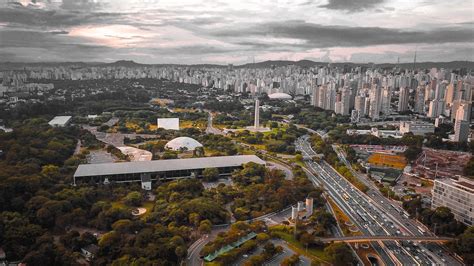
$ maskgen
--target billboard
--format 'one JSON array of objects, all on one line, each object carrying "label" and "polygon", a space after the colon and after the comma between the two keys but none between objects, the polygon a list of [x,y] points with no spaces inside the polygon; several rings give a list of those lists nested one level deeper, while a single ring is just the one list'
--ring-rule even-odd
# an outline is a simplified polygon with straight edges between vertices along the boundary
[{"label": "billboard", "polygon": [[179,130],[179,118],[158,118],[157,120],[157,124],[158,128],[163,128],[169,130]]}]

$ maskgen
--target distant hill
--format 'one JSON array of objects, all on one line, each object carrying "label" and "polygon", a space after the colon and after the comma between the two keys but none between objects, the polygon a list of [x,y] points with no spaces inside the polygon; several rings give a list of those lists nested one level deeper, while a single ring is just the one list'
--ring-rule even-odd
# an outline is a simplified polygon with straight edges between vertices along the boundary
[{"label": "distant hill", "polygon": [[98,66],[112,66],[119,67],[117,66],[124,67],[141,67],[146,66],[148,65],[144,64],[137,63],[131,60],[120,60],[115,62],[109,63],[99,63]]},{"label": "distant hill", "polygon": [[[363,66],[368,66],[373,64],[371,63],[364,63],[342,62],[317,62],[309,60],[292,61],[278,60],[274,61],[270,60],[256,63],[251,63],[238,66],[236,67],[247,67],[251,68],[254,67],[258,68],[275,66],[277,67],[289,65],[296,65],[301,67],[305,67],[326,66],[330,64],[333,66],[342,67],[346,65],[350,67]],[[474,69],[474,62],[470,61],[453,61],[449,62],[422,62],[416,63],[416,68],[428,69],[435,67],[439,68],[456,69],[461,68]],[[383,68],[394,68],[397,64],[384,63],[380,64],[374,64],[375,66]],[[413,63],[402,63],[397,66],[403,68],[413,69]]]},{"label": "distant hill", "polygon": [[[227,65],[211,64],[195,64],[191,65],[179,64],[143,64],[128,60],[120,60],[112,63],[96,62],[44,62],[32,63],[10,62],[0,63],[0,70],[18,70],[28,66],[29,67],[56,67],[61,66],[78,68],[92,66],[110,66],[133,67],[160,66],[177,66],[200,67],[227,67]],[[364,63],[342,62],[317,62],[309,60],[292,61],[286,60],[269,60],[255,63],[249,63],[241,65],[235,65],[234,68],[268,68],[273,66],[278,67],[289,65],[294,65],[304,67],[326,66],[330,64],[337,67],[342,67],[346,66],[350,67],[374,65],[383,68],[394,68],[397,64],[384,63],[380,64]],[[449,62],[420,62],[416,64],[416,68],[429,69],[434,67],[438,68],[455,69],[463,68],[474,69],[474,62],[470,61],[453,61]],[[412,69],[413,67],[413,63],[402,63],[398,65],[398,67]]]},{"label": "distant hill", "polygon": [[60,66],[69,67],[83,67],[101,64],[102,63],[92,62],[37,62],[33,63],[19,62],[3,62],[5,63],[0,63],[0,70],[15,70],[22,69],[25,67],[56,67]]}]

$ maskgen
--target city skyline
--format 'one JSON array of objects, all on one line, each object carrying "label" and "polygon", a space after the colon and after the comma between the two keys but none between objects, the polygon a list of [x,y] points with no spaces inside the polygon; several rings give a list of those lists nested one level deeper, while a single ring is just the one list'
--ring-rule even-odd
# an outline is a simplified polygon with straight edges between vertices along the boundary
[{"label": "city skyline", "polygon": [[299,1],[288,3],[281,2],[247,1],[237,4],[215,1],[182,1],[178,4],[168,1],[71,1],[67,0],[31,1],[19,1],[3,0],[0,4],[0,62],[63,62],[67,61],[108,62],[127,60],[149,64],[229,64],[243,64],[255,61],[278,60],[309,60],[327,62],[383,63],[412,62],[416,51],[418,62],[437,61],[473,60],[472,4],[461,1],[444,2],[359,0],[355,1]]}]

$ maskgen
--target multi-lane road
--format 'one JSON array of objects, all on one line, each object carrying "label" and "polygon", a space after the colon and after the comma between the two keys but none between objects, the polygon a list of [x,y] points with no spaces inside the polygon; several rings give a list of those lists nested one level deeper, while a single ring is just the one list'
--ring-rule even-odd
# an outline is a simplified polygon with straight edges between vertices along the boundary
[{"label": "multi-lane road", "polygon": [[[337,173],[337,171],[324,161],[317,162],[308,159],[305,163],[310,172],[309,177],[314,183],[323,185],[327,192],[340,208],[352,219],[359,229],[365,235],[381,236],[388,235],[395,236],[399,235],[416,236],[428,235],[427,231],[415,222],[404,215],[406,215],[400,207],[394,204],[380,194],[377,190],[372,188],[367,195],[356,188],[344,178]],[[442,265],[446,264],[455,265],[462,265],[448,254],[438,244],[418,244],[411,241],[378,241],[371,243],[373,247],[379,254],[381,258],[386,265]],[[307,135],[295,141],[297,150],[301,151],[306,158],[311,158],[316,154],[312,149]]]},{"label": "multi-lane road", "polygon": [[[333,145],[333,148],[336,152],[340,160],[346,165],[353,175],[363,182],[368,186],[367,196],[385,213],[402,228],[403,232],[407,235],[420,236],[435,236],[432,232],[422,224],[414,219],[410,219],[408,213],[406,213],[398,202],[390,200],[383,196],[374,183],[369,179],[367,175],[362,174],[354,170],[346,158],[344,151],[338,145]],[[423,243],[420,247],[426,249],[429,253],[433,253],[435,259],[443,264],[456,265],[460,265],[461,263],[452,257],[447,251],[445,247],[435,243]]]}]

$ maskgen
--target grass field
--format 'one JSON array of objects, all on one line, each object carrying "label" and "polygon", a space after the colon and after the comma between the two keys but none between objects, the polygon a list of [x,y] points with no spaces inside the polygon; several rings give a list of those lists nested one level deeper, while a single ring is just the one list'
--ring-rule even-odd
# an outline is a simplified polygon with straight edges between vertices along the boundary
[{"label": "grass field", "polygon": [[125,125],[128,129],[134,130],[141,129],[141,127],[137,124],[136,123],[127,121]]},{"label": "grass field", "polygon": [[323,249],[310,248],[306,249],[306,247],[298,241],[295,238],[293,234],[285,232],[285,231],[274,230],[270,229],[271,231],[281,239],[287,242],[289,248],[290,248],[295,252],[299,254],[303,255],[313,260],[326,264],[330,265],[329,261],[330,259],[324,251]]},{"label": "grass field", "polygon": [[349,230],[349,226],[345,224],[348,223],[352,223],[351,219],[339,208],[331,198],[328,198],[328,201],[335,214],[335,217],[341,228],[345,236],[356,236],[361,235],[363,234],[359,231],[357,232],[353,232]]},{"label": "grass field", "polygon": [[196,128],[205,129],[207,126],[207,121],[197,120],[198,121],[184,120],[180,120],[180,128]]},{"label": "grass field", "polygon": [[402,170],[407,164],[406,158],[402,155],[396,155],[377,153],[373,153],[368,159],[369,163],[374,165],[390,167]]}]

